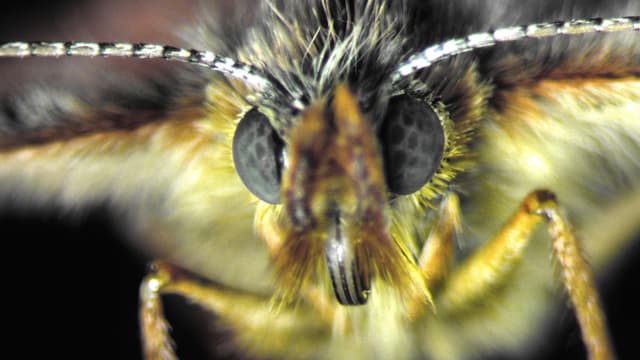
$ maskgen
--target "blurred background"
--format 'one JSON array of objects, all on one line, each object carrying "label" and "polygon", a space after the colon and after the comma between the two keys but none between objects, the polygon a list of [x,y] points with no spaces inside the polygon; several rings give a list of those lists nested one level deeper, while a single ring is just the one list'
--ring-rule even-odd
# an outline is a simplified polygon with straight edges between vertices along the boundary
[{"label": "blurred background", "polygon": [[[3,258],[0,264],[3,287],[2,325],[5,333],[0,341],[4,352],[19,354],[19,358],[39,358],[44,350],[53,357],[72,359],[141,359],[137,312],[138,286],[146,271],[147,260],[129,249],[116,221],[99,205],[90,213],[65,215],[44,210],[23,212],[18,205],[9,203],[0,208],[0,240]],[[65,40],[154,42],[185,45],[176,35],[177,30],[193,21],[197,0],[124,1],[66,0],[62,1],[22,1],[0,7],[0,42],[15,40]],[[125,76],[151,77],[173,65],[169,63],[114,59],[48,59],[4,60],[0,60],[0,97],[19,88],[28,81],[55,81],[91,86],[96,78],[90,74],[98,72],[115,72]],[[640,240],[624,260],[612,266],[608,276],[600,276],[600,283],[615,345],[621,359],[640,358],[640,352],[635,335],[640,324],[640,296],[636,293],[640,268]],[[571,310],[567,308],[558,312],[559,328],[549,329],[548,344],[526,358],[585,359],[581,337]],[[199,319],[196,310],[179,299],[168,297],[168,311],[179,353],[184,360],[202,358],[204,347],[189,331],[193,321]],[[224,342],[223,337],[212,342]],[[182,315],[186,306],[187,316]]]}]

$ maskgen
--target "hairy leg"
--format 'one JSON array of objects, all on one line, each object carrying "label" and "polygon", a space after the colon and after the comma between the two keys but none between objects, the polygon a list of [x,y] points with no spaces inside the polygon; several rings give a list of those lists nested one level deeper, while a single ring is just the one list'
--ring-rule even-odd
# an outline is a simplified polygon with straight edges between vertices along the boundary
[{"label": "hairy leg", "polygon": [[439,295],[438,310],[447,313],[453,313],[464,310],[480,299],[487,295],[503,282],[522,257],[532,232],[541,221],[545,221],[551,238],[554,251],[561,268],[561,279],[574,308],[590,358],[595,359],[609,359],[614,358],[601,305],[595,286],[591,269],[581,251],[580,244],[569,221],[565,216],[554,194],[545,190],[540,190],[529,193],[513,216],[497,235],[475,253],[450,276]]}]

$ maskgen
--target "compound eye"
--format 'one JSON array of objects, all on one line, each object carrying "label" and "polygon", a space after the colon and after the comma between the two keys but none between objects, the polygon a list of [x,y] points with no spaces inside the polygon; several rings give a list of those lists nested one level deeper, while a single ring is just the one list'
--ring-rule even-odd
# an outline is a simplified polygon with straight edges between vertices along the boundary
[{"label": "compound eye", "polygon": [[429,181],[438,169],[444,152],[445,138],[443,127],[438,115],[428,103],[405,94],[393,97],[390,101],[387,113],[381,128],[380,138],[382,142],[387,186],[391,192],[401,195],[407,195],[416,192]]},{"label": "compound eye", "polygon": [[252,109],[243,116],[236,129],[233,140],[233,158],[236,170],[244,184],[255,196],[264,201],[273,204],[280,203],[281,174],[283,167],[283,154],[284,144],[270,124],[268,118],[256,109]]}]

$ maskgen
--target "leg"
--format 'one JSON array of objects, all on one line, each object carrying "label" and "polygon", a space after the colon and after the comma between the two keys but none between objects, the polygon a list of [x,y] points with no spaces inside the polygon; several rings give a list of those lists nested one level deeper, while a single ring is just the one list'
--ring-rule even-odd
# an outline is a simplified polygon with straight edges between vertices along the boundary
[{"label": "leg", "polygon": [[178,294],[231,322],[235,326],[260,326],[256,322],[265,317],[260,316],[249,316],[243,315],[249,313],[255,315],[254,310],[264,308],[270,301],[251,296],[222,290],[195,280],[195,277],[177,267],[165,262],[155,262],[152,266],[153,272],[146,277],[141,285],[140,292],[140,316],[144,355],[147,360],[173,360],[177,358],[173,350],[173,342],[169,334],[169,326],[164,317],[161,300],[161,295],[171,293]]},{"label": "leg", "polygon": [[219,316],[221,321],[231,327],[238,342],[244,346],[243,337],[258,339],[270,339],[264,344],[256,344],[247,351],[265,354],[282,352],[286,351],[277,347],[287,343],[283,340],[300,333],[296,326],[300,323],[305,323],[307,313],[302,309],[282,308],[275,312],[268,297],[262,297],[219,288],[196,280],[196,277],[177,267],[164,262],[155,262],[153,266],[153,272],[144,279],[140,291],[140,317],[144,356],[148,360],[173,360],[177,359],[173,349],[173,342],[169,334],[169,326],[166,321],[162,310],[161,295],[170,293],[180,295]]},{"label": "leg", "polygon": [[[454,236],[458,231],[460,223],[460,213],[458,196],[454,193],[449,193],[443,200],[440,207],[437,220],[430,233],[428,239],[425,243],[418,261],[428,289],[432,293],[440,288],[450,271],[454,256]],[[408,319],[416,319],[426,309],[423,299],[415,299],[409,303],[407,314]]]},{"label": "leg", "polygon": [[455,193],[449,193],[443,202],[440,209],[437,223],[431,232],[420,256],[419,263],[426,281],[428,287],[432,292],[434,288],[439,286],[448,274],[451,266],[454,255],[454,237],[459,228],[460,222],[459,216],[460,212],[459,205],[459,199]]},{"label": "leg", "polygon": [[169,325],[164,318],[161,300],[161,292],[165,286],[169,283],[171,278],[169,272],[160,270],[157,265],[165,266],[158,264],[154,265],[155,273],[148,275],[143,281],[140,287],[140,323],[142,335],[143,349],[144,358],[148,360],[173,360],[177,358],[173,350],[174,345],[169,333]]},{"label": "leg", "polygon": [[562,281],[574,308],[590,358],[595,359],[609,359],[614,357],[609,341],[602,309],[595,287],[591,270],[580,249],[579,243],[570,224],[563,215],[555,197],[550,191],[539,190],[529,194],[511,219],[496,236],[473,255],[450,277],[440,295],[439,310],[447,312],[455,312],[463,310],[492,291],[497,286],[503,282],[522,256],[531,234],[537,224],[543,220],[547,222],[547,227],[552,239],[554,251],[560,263]]}]

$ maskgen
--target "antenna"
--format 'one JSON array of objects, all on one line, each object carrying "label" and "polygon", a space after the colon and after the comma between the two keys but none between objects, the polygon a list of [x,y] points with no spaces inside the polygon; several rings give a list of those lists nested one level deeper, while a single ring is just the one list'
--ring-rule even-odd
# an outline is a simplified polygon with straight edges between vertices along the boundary
[{"label": "antenna", "polygon": [[[206,51],[193,50],[158,44],[142,43],[55,42],[33,42],[8,42],[0,45],[0,58],[47,57],[112,57],[154,59],[161,59],[198,65],[243,81],[247,85],[256,89],[260,98],[285,107],[290,107],[293,112],[303,110],[304,101],[289,94],[282,85],[254,66]],[[405,78],[442,60],[477,49],[490,47],[500,43],[511,42],[529,38],[544,38],[562,35],[574,35],[604,32],[640,31],[640,16],[627,16],[629,17],[581,19],[566,21],[549,22],[502,28],[487,32],[475,33],[462,38],[453,39],[428,47],[401,63],[391,75],[392,84],[396,86]]]},{"label": "antenna", "polygon": [[462,38],[449,40],[429,47],[413,55],[407,60],[399,65],[391,76],[392,85],[396,85],[405,78],[438,62],[463,53],[482,48],[490,47],[500,43],[516,41],[528,38],[544,38],[562,35],[575,35],[605,32],[640,31],[640,16],[634,16],[624,17],[603,19],[599,18],[540,23],[520,26],[507,27],[487,32],[475,33]]},{"label": "antenna", "polygon": [[[281,85],[254,66],[237,61],[230,58],[217,55],[211,52],[180,48],[161,44],[141,43],[119,43],[77,42],[46,42],[30,41],[28,42],[8,42],[0,45],[0,58],[49,57],[113,57],[147,59],[159,59],[182,62],[204,67],[240,80],[250,87],[254,88],[259,92],[258,96],[263,99],[268,99],[282,104],[284,99],[291,100]],[[302,109],[302,104],[296,101],[292,101],[293,107],[297,109]]]}]

